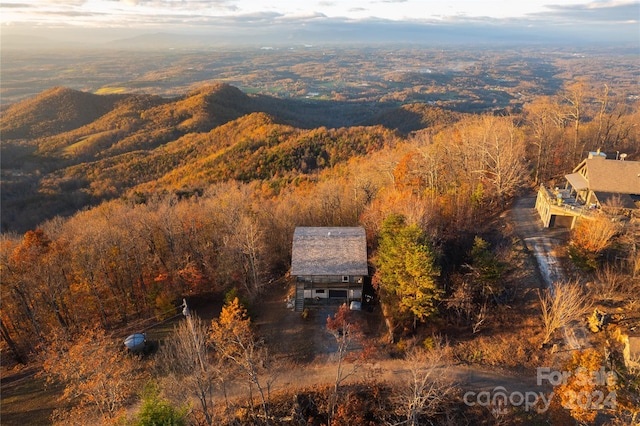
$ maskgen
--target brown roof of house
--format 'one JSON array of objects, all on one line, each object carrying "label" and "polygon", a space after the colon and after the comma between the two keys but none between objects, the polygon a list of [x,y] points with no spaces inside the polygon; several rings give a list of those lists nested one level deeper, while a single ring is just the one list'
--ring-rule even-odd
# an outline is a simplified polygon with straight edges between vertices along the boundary
[{"label": "brown roof of house", "polygon": [[297,227],[294,232],[292,250],[291,274],[297,276],[321,275],[344,276],[350,275],[355,276],[364,276],[368,275],[366,236],[364,228],[360,227]]},{"label": "brown roof of house", "polygon": [[595,192],[626,194],[640,194],[640,162],[634,161],[609,160],[597,157],[583,160],[583,162],[573,172],[586,168],[586,179],[589,185],[589,189]]}]

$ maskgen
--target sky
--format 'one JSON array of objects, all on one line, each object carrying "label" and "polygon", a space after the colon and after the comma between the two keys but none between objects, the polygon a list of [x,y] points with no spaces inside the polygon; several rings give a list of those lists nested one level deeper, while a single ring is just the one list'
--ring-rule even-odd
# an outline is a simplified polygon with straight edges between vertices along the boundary
[{"label": "sky", "polygon": [[577,31],[587,35],[595,32],[613,39],[628,40],[633,43],[640,38],[640,0],[377,0],[146,0],[1,0],[0,24],[3,31],[19,28],[55,29],[66,28],[163,31],[212,29],[289,28],[295,25],[302,27],[332,29],[337,25],[372,29],[372,24],[407,25],[416,28],[422,25],[439,25],[453,28],[471,25],[498,30],[502,28],[538,28],[540,33],[557,30],[565,34]]}]

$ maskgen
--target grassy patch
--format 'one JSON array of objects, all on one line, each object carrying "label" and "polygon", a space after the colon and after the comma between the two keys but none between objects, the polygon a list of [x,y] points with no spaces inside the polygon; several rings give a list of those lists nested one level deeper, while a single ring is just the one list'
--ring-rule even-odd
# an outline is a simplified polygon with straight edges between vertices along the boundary
[{"label": "grassy patch", "polygon": [[92,149],[96,151],[111,144],[110,134],[114,133],[113,129],[106,131],[98,132],[84,137],[73,143],[63,148],[61,152],[63,156],[73,156],[79,153],[85,153],[92,150]]},{"label": "grassy patch", "polygon": [[68,156],[73,155],[76,151],[85,147],[89,145],[90,143],[90,137],[86,137],[77,142],[70,145],[62,149],[62,153],[64,156]]},{"label": "grassy patch", "polygon": [[99,95],[110,94],[122,93],[126,91],[126,87],[104,87],[99,89],[94,93]]}]

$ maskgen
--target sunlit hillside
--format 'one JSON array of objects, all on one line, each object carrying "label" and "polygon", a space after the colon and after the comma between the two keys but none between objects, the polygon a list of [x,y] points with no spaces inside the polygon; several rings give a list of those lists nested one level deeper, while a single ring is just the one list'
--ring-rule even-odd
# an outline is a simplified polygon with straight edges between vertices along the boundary
[{"label": "sunlit hillside", "polygon": [[52,89],[34,98],[12,105],[3,116],[3,229],[25,230],[54,215],[67,215],[87,205],[93,205],[103,200],[126,195],[128,190],[140,185],[158,190],[188,190],[215,182],[237,179],[242,181],[280,179],[291,182],[299,172],[303,176],[348,160],[353,155],[363,155],[395,143],[395,129],[406,131],[453,122],[453,114],[435,108],[416,105],[372,117],[361,116],[358,121],[368,122],[372,127],[309,128],[310,122],[331,124],[338,110],[344,110],[348,105],[326,103],[302,107],[297,103],[261,96],[250,96],[229,85],[217,84],[196,89],[176,99],[142,95],[95,95],[62,88]]}]

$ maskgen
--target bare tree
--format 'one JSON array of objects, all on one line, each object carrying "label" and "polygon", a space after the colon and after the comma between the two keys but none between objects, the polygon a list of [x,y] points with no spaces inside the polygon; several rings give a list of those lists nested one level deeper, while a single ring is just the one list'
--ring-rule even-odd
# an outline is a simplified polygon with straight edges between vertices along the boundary
[{"label": "bare tree", "polygon": [[481,329],[484,323],[487,318],[487,303],[485,300],[477,312],[474,315],[472,326],[472,330],[473,334],[478,333]]},{"label": "bare tree", "polygon": [[452,291],[450,296],[446,301],[446,307],[453,312],[458,322],[466,324],[470,323],[473,316],[474,306],[474,296],[471,284],[460,274],[458,273],[451,276],[451,285]]},{"label": "bare tree", "polygon": [[522,133],[516,127],[511,118],[498,118],[491,116],[485,116],[485,121],[486,131],[490,133],[483,145],[484,153],[484,173],[486,178],[491,184],[500,202],[505,203],[507,198],[513,195],[526,180],[527,170],[523,160],[525,156],[525,147]]},{"label": "bare tree", "polygon": [[585,143],[580,144],[580,135],[581,125],[585,119],[585,110],[587,102],[587,95],[589,91],[589,81],[580,80],[566,86],[564,92],[563,98],[566,105],[566,117],[574,123],[572,155],[575,164],[580,160]]},{"label": "bare tree", "polygon": [[544,96],[536,99],[525,105],[526,120],[532,136],[530,142],[532,152],[534,176],[533,177],[534,183],[538,184],[549,176],[548,171],[550,165],[553,158],[549,153],[554,148],[558,141],[558,132],[555,119],[559,108],[553,98]]},{"label": "bare tree", "polygon": [[544,335],[542,344],[548,343],[555,331],[567,326],[573,321],[579,318],[583,313],[589,309],[590,302],[588,297],[585,293],[582,285],[577,281],[564,282],[554,283],[550,288],[546,288],[542,291],[538,290],[538,295],[541,307]]},{"label": "bare tree", "polygon": [[406,413],[407,424],[414,425],[425,424],[421,421],[421,417],[432,417],[442,412],[448,400],[453,394],[456,388],[454,383],[448,376],[448,346],[439,339],[436,339],[435,347],[427,351],[415,348],[407,353],[405,358],[408,364],[408,368],[401,379],[402,386],[398,397],[400,404],[404,409]]},{"label": "bare tree", "polygon": [[623,300],[637,295],[640,288],[640,283],[635,282],[626,274],[621,271],[621,268],[610,264],[606,264],[602,268],[598,268],[595,273],[595,279],[593,285],[594,292],[600,300],[615,300],[613,299]]},{"label": "bare tree", "polygon": [[639,283],[637,279],[640,274],[640,233],[634,232],[632,227],[626,227],[617,239],[617,241],[620,245],[622,249],[621,252],[626,254],[626,258],[623,259],[623,264],[633,279],[635,283]]},{"label": "bare tree", "polygon": [[214,400],[213,396],[216,384],[222,377],[218,368],[210,360],[211,350],[208,344],[208,330],[206,324],[197,316],[189,315],[186,319],[178,324],[162,349],[158,358],[158,365],[166,374],[162,384],[165,392],[181,403],[185,402],[183,398],[193,396],[199,401],[200,409],[195,413],[197,417],[202,417],[208,426],[214,424],[213,414]]},{"label": "bare tree", "polygon": [[249,294],[255,295],[261,291],[261,279],[264,274],[265,267],[264,263],[263,254],[265,252],[264,233],[261,231],[256,219],[249,214],[243,214],[238,220],[238,227],[235,234],[231,237],[235,242],[241,255],[241,263],[245,272],[245,286]]}]

